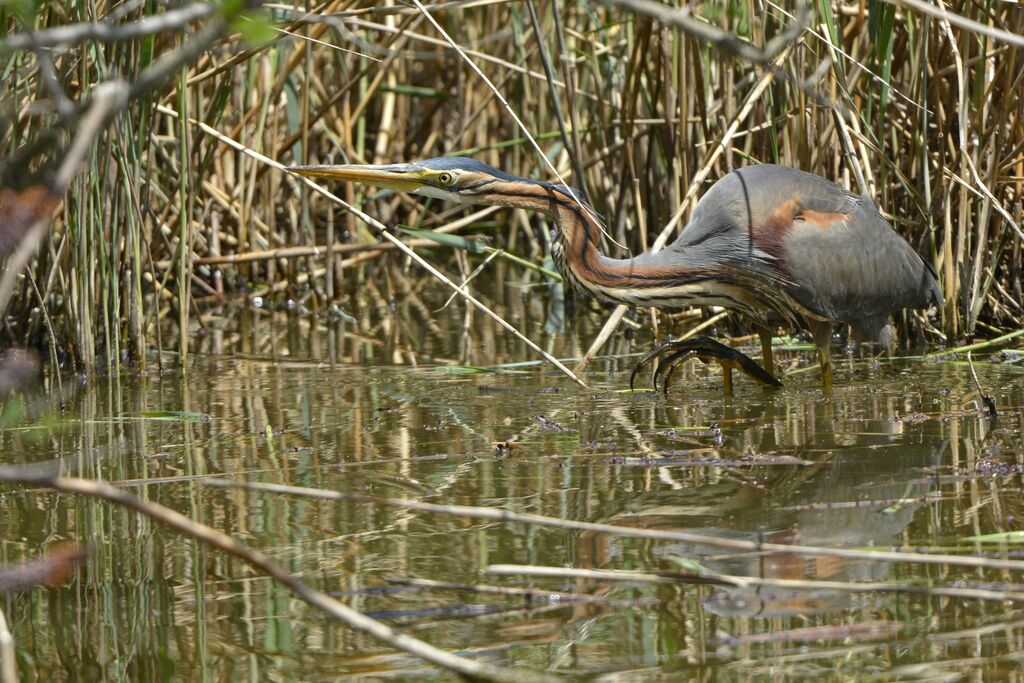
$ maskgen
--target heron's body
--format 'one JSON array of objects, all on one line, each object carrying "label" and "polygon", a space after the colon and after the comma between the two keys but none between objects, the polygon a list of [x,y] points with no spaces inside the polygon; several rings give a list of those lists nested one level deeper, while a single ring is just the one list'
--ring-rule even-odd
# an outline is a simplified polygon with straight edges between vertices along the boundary
[{"label": "heron's body", "polygon": [[933,271],[899,234],[894,231],[867,196],[858,197],[824,178],[788,167],[765,165],[736,170],[718,181],[701,199],[691,220],[678,239],[667,251],[685,254],[691,244],[733,231],[748,232],[751,248],[772,257],[771,265],[787,280],[786,290],[811,318],[849,323],[868,340],[875,340],[889,313],[908,308],[925,308],[943,300]]},{"label": "heron's body", "polygon": [[[923,308],[943,302],[934,272],[878,212],[870,198],[856,196],[826,179],[784,166],[760,165],[733,171],[714,184],[701,199],[677,240],[664,250],[627,259],[613,259],[600,253],[601,228],[598,216],[568,188],[509,175],[469,158],[439,158],[416,163],[390,166],[341,166],[301,167],[293,170],[307,176],[355,180],[469,204],[492,204],[538,211],[550,216],[558,228],[552,254],[558,268],[570,285],[603,301],[668,308],[702,305],[724,306],[763,321],[771,310],[793,321],[804,321],[819,347],[826,385],[831,383],[829,345],[833,322],[850,323],[861,340],[878,341],[890,313],[906,308]],[[765,345],[765,359],[771,371],[770,346]]]}]

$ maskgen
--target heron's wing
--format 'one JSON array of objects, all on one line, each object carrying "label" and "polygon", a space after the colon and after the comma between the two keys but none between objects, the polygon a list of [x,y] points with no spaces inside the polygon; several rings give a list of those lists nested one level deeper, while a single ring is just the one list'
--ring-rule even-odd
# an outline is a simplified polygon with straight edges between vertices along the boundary
[{"label": "heron's wing", "polygon": [[756,267],[762,262],[783,261],[782,244],[783,238],[795,215],[810,211],[809,218],[821,222],[838,218],[851,212],[856,204],[856,197],[841,187],[823,178],[791,168],[772,165],[758,165],[737,170],[723,177],[708,190],[697,205],[690,221],[670,249],[683,253],[691,253],[693,258],[712,258],[716,261],[740,262]]},{"label": "heron's wing", "polygon": [[903,238],[884,220],[869,197],[861,197],[849,213],[823,216],[808,210],[796,215],[781,237],[785,266],[792,279],[794,297],[813,311],[833,319],[850,322],[872,337],[875,329],[880,328],[888,314],[906,308],[924,308],[933,304],[941,305],[942,298],[934,272]]},{"label": "heron's wing", "polygon": [[678,260],[692,266],[724,265],[754,271],[770,268],[783,275],[790,295],[801,305],[819,316],[870,326],[896,309],[925,307],[942,299],[933,272],[878,212],[870,198],[855,195],[822,177],[786,167],[763,165],[740,169],[722,178],[701,199],[692,218],[670,250]]}]

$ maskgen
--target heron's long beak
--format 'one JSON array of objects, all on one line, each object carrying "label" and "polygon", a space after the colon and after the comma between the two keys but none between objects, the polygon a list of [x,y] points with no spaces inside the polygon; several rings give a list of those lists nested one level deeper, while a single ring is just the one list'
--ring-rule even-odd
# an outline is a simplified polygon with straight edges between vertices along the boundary
[{"label": "heron's long beak", "polygon": [[325,180],[354,182],[398,191],[411,192],[423,187],[424,183],[420,178],[424,170],[413,164],[396,164],[392,165],[316,165],[287,167],[288,172],[305,177]]}]

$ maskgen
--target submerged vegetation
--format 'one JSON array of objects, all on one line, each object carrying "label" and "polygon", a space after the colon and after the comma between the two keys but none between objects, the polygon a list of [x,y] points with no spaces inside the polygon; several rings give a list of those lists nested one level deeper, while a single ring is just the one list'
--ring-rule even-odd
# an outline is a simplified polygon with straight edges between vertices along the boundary
[{"label": "submerged vegetation", "polygon": [[[950,17],[917,0],[840,3],[711,2],[674,9],[653,3],[458,2],[426,7],[331,1],[308,7],[231,3],[164,8],[93,1],[69,4],[24,2],[1,5],[3,82],[0,98],[2,216],[29,186],[52,183],[103,83],[125,78],[130,98],[81,154],[86,171],[70,178],[50,228],[12,288],[3,333],[11,343],[39,348],[57,362],[113,370],[125,359],[144,364],[147,350],[187,348],[206,303],[239,294],[291,298],[313,313],[355,307],[387,270],[409,267],[370,227],[250,152],[287,164],[324,162],[383,163],[459,153],[523,175],[551,178],[546,158],[606,216],[612,254],[639,253],[679,226],[709,183],[737,166],[769,162],[798,166],[874,196],[895,227],[939,272],[946,304],[935,326],[914,313],[901,329],[946,345],[1018,329],[1024,317],[1021,259],[1024,185],[1023,14],[1011,3],[954,3]],[[335,192],[382,222],[422,229],[452,225],[465,211],[341,186]],[[452,228],[492,229],[494,244],[543,265],[546,231],[537,218],[487,211]],[[489,255],[434,248],[429,261],[466,276]],[[694,23],[711,32],[696,37]]]}]

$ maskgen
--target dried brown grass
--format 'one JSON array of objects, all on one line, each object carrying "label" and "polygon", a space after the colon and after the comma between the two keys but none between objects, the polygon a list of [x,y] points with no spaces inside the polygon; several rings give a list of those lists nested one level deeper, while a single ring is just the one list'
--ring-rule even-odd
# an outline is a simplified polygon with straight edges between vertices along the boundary
[{"label": "dried brown grass", "polygon": [[[314,307],[360,297],[367,276],[396,262],[372,257],[356,263],[341,245],[377,240],[362,223],[310,195],[302,186],[186,124],[194,118],[283,163],[391,162],[460,152],[522,176],[547,177],[551,174],[495,95],[414,8],[330,0],[294,11],[274,10],[286,32],[255,48],[234,37],[152,97],[139,101],[104,134],[65,199],[63,213],[20,283],[4,331],[14,342],[47,348],[49,338],[88,370],[98,358],[113,369],[124,354],[142,360],[147,349],[173,342],[158,336],[158,317],[174,316],[184,343],[202,300],[244,291],[311,290]],[[938,330],[914,314],[901,328],[953,343],[1022,326],[1021,230],[1024,192],[1024,61],[1020,48],[905,7],[873,0],[857,5],[820,3],[804,36],[788,51],[782,66],[712,165],[707,183],[736,167],[762,162],[790,164],[872,194],[899,231],[938,269],[947,301]],[[563,176],[584,190],[607,220],[611,237],[635,253],[647,247],[668,222],[765,70],[621,8],[586,3],[497,1],[433,5],[429,11],[494,83]],[[50,161],[40,140],[52,138],[56,114],[48,103],[38,58],[20,52],[7,55],[0,107],[4,154],[3,184],[17,186]],[[85,43],[54,55],[55,74],[72,99],[115,72],[130,75],[181,39],[171,34],[110,44]],[[794,4],[750,1],[693,5],[695,16],[761,46],[790,22]],[[447,208],[346,186],[340,195],[387,223],[436,227],[453,215]],[[1012,3],[960,3],[948,9],[990,27],[1024,35],[1024,14]],[[544,257],[541,227],[505,212],[501,238],[538,263]],[[66,11],[60,2],[41,7],[36,25],[51,26],[108,16],[117,6],[96,0]],[[176,109],[182,120],[159,113],[157,103]],[[231,254],[249,255],[236,265],[217,262]],[[20,30],[12,17],[0,15],[9,32]]]}]

